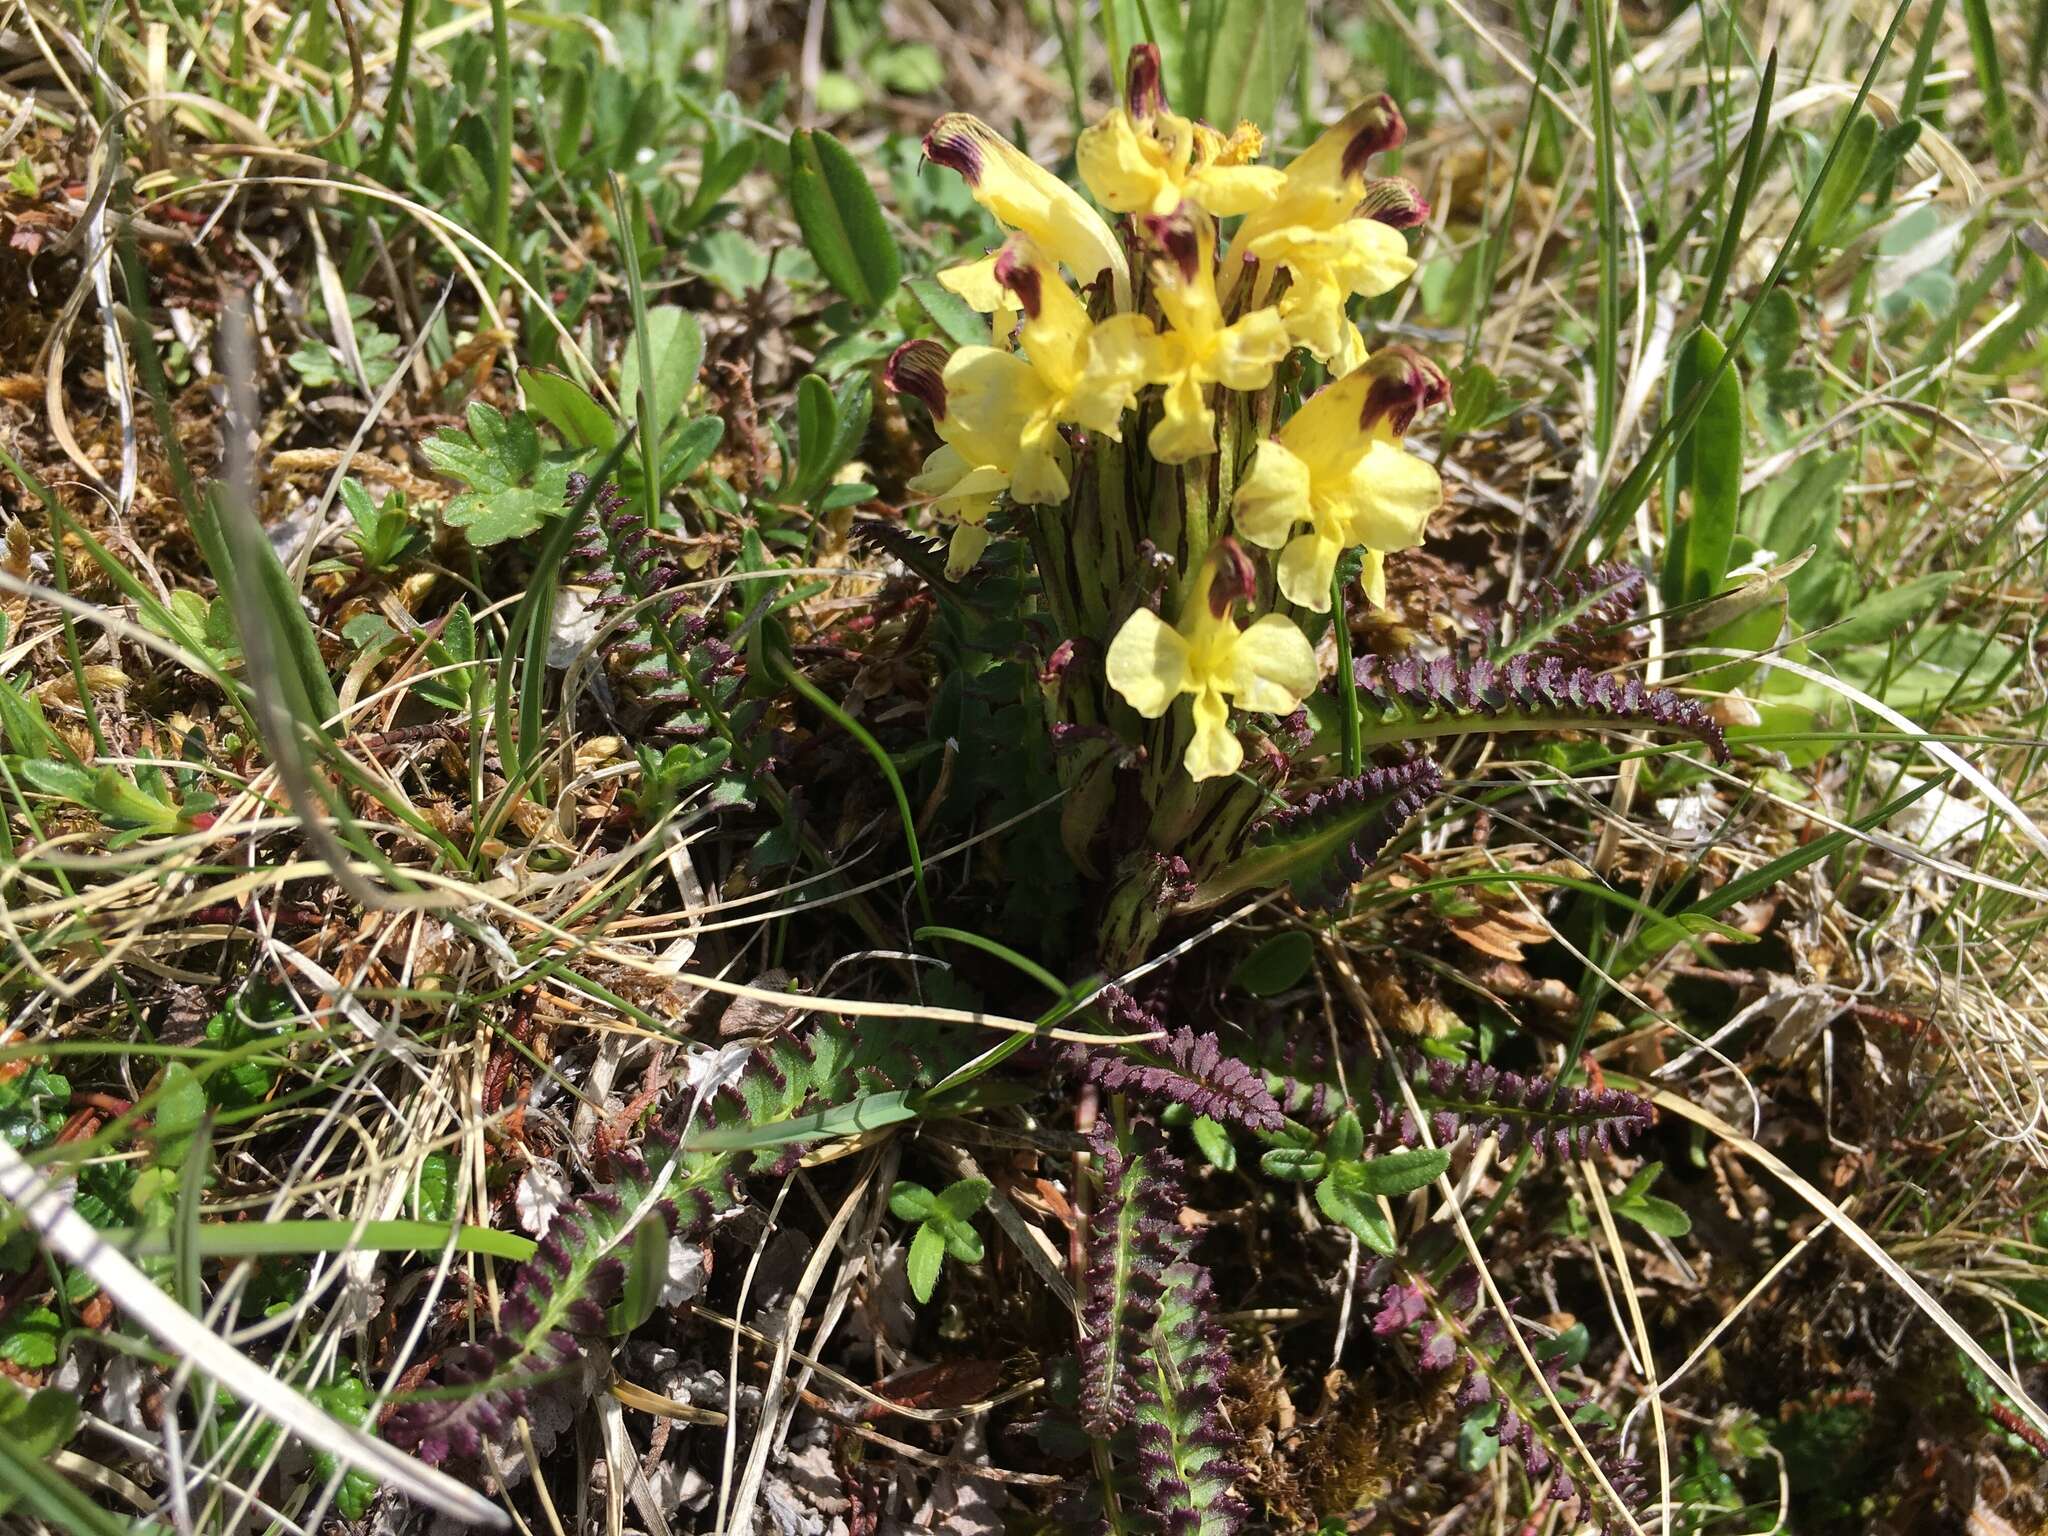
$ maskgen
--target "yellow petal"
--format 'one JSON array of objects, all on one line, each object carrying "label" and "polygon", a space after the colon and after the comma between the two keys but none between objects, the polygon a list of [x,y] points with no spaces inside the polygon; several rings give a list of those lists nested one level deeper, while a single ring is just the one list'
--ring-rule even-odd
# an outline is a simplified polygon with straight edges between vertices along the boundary
[{"label": "yellow petal", "polygon": [[1229,680],[1226,685],[1239,708],[1252,712],[1286,714],[1295,710],[1320,681],[1320,670],[1312,646],[1293,621],[1279,614],[1267,614],[1242,631],[1231,651]]},{"label": "yellow petal", "polygon": [[1168,214],[1181,202],[1181,193],[1165,162],[1158,141],[1138,127],[1128,112],[1119,108],[1082,132],[1076,144],[1076,158],[1081,177],[1098,202],[1114,212]]},{"label": "yellow petal", "polygon": [[961,522],[980,522],[993,510],[1000,496],[1009,489],[1011,475],[1009,470],[992,466],[979,466],[971,469],[932,501],[933,508],[942,515]]},{"label": "yellow petal", "polygon": [[1262,388],[1270,381],[1274,367],[1285,357],[1291,345],[1285,324],[1276,310],[1267,307],[1246,315],[1218,335],[1215,349],[1204,365],[1205,377],[1235,391],[1250,391]]},{"label": "yellow petal", "polygon": [[1228,776],[1236,772],[1243,760],[1243,747],[1228,727],[1228,709],[1220,693],[1211,687],[1198,694],[1193,707],[1194,732],[1183,760],[1188,773],[1196,781]]},{"label": "yellow petal", "polygon": [[1111,687],[1144,718],[1156,718],[1163,714],[1177,695],[1191,687],[1187,640],[1148,609],[1134,610],[1113,639],[1106,658],[1106,676]]},{"label": "yellow petal", "polygon": [[1207,403],[1202,385],[1191,373],[1182,373],[1170,383],[1164,394],[1161,415],[1148,440],[1153,458],[1162,463],[1180,463],[1215,452],[1214,415]]},{"label": "yellow petal", "polygon": [[1236,530],[1243,539],[1264,548],[1281,548],[1296,524],[1310,518],[1310,467],[1281,441],[1269,439],[1259,445],[1251,471],[1237,489],[1233,515]]},{"label": "yellow petal", "polygon": [[1106,270],[1112,274],[1120,307],[1129,307],[1129,272],[1124,252],[1114,233],[1080,195],[1036,163],[975,116],[955,113],[940,117],[924,139],[927,156],[961,174],[978,202],[1008,228],[1022,232],[1086,286]]},{"label": "yellow petal", "polygon": [[1015,502],[1028,505],[1058,505],[1068,500],[1070,488],[1068,474],[1069,450],[1054,421],[1047,415],[1033,419],[1020,440],[1018,458],[1012,473],[1011,496]]},{"label": "yellow petal", "polygon": [[1347,532],[1350,542],[1386,552],[1414,547],[1421,542],[1428,519],[1442,503],[1442,485],[1436,469],[1383,436],[1374,435],[1350,480]]},{"label": "yellow petal", "polygon": [[1309,531],[1291,540],[1283,551],[1277,566],[1277,581],[1281,592],[1290,602],[1319,613],[1330,611],[1336,565],[1343,548],[1340,542],[1318,531]]},{"label": "yellow petal", "polygon": [[963,522],[955,528],[949,544],[946,571],[947,578],[958,579],[972,569],[989,541],[989,535],[985,527],[976,522]]},{"label": "yellow petal", "polygon": [[979,312],[990,313],[1008,304],[1007,295],[993,273],[999,252],[972,262],[942,270],[937,276],[941,286],[957,295]]},{"label": "yellow petal", "polygon": [[1046,406],[1047,389],[1030,363],[1020,356],[990,347],[961,347],[950,358],[942,375],[947,394],[947,413],[937,425],[943,439],[957,447],[969,461],[1014,467],[1019,441],[1028,422]]},{"label": "yellow petal", "polygon": [[1365,160],[1381,150],[1397,146],[1405,136],[1405,129],[1389,98],[1382,96],[1359,105],[1321,135],[1287,167],[1288,200],[1319,198],[1346,212],[1358,202],[1364,179]]},{"label": "yellow petal", "polygon": [[1278,439],[1308,466],[1313,479],[1334,489],[1342,485],[1371,441],[1361,428],[1361,420],[1374,380],[1364,369],[1354,369],[1310,398],[1281,429]]},{"label": "yellow petal", "polygon": [[1019,338],[1033,365],[1054,393],[1065,394],[1076,386],[1086,366],[1086,350],[1092,326],[1087,310],[1042,250],[1024,237],[1013,236],[998,257],[998,274],[1024,316]]},{"label": "yellow petal", "polygon": [[1387,608],[1387,586],[1385,570],[1385,557],[1380,551],[1368,549],[1365,553],[1361,570],[1361,583],[1368,600],[1374,607]]},{"label": "yellow petal", "polygon": [[1182,188],[1187,198],[1215,217],[1225,218],[1252,213],[1269,205],[1281,194],[1287,174],[1277,168],[1239,165],[1211,165],[1190,173]]},{"label": "yellow petal", "polygon": [[1070,391],[1066,409],[1067,418],[1120,441],[1123,413],[1136,403],[1137,394],[1146,384],[1160,378],[1172,364],[1167,339],[1158,336],[1149,317],[1117,314],[1089,328],[1082,346],[1080,371]]},{"label": "yellow petal", "polygon": [[920,473],[906,481],[906,488],[914,495],[921,497],[936,497],[948,493],[973,467],[960,452],[949,444],[943,444],[925,458]]}]

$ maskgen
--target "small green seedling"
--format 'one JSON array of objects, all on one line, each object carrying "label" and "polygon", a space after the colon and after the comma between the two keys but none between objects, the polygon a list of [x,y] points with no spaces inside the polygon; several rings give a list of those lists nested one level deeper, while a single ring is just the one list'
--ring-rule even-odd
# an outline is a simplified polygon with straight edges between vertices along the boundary
[{"label": "small green seedling", "polygon": [[993,1188],[987,1180],[969,1178],[957,1181],[938,1194],[915,1182],[898,1182],[892,1189],[889,1208],[899,1219],[920,1224],[911,1244],[906,1268],[913,1293],[921,1304],[931,1299],[943,1261],[948,1254],[965,1265],[979,1263],[984,1254],[983,1244],[968,1219],[985,1204]]},{"label": "small green seedling", "polygon": [[1409,1148],[1365,1159],[1363,1129],[1355,1113],[1348,1110],[1335,1121],[1319,1147],[1306,1139],[1267,1151],[1261,1165],[1269,1176],[1296,1183],[1314,1183],[1316,1203],[1325,1215],[1354,1233],[1375,1252],[1390,1256],[1397,1251],[1395,1233],[1377,1201],[1413,1191],[1439,1176],[1449,1165],[1449,1153],[1441,1149]]}]

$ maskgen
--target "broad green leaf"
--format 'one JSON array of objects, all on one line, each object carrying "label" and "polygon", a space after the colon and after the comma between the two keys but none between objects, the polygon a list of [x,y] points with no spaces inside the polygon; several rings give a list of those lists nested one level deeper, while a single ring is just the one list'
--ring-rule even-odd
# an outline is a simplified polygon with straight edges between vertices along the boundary
[{"label": "broad green leaf", "polygon": [[838,433],[838,404],[828,384],[816,374],[808,374],[800,381],[798,389],[798,447],[796,471],[789,493],[796,501],[807,501],[820,489],[831,470],[830,455]]},{"label": "broad green leaf", "polygon": [[1341,1164],[1360,1158],[1364,1147],[1363,1129],[1357,1114],[1346,1108],[1333,1122],[1327,1134],[1324,1150],[1332,1164]]},{"label": "broad green leaf", "polygon": [[554,428],[568,447],[602,451],[611,447],[617,436],[617,425],[608,411],[577,382],[559,373],[529,369],[521,370],[517,379],[531,408]]},{"label": "broad green leaf", "polygon": [[96,771],[74,764],[45,760],[28,760],[21,763],[18,772],[31,788],[81,806],[94,806]]},{"label": "broad green leaf", "polygon": [[646,337],[652,373],[648,400],[643,406],[639,337],[629,339],[624,349],[620,383],[621,407],[638,418],[644,413],[657,441],[664,438],[696,383],[705,350],[700,324],[694,315],[676,306],[655,306],[646,312]]},{"label": "broad green leaf", "polygon": [[0,1319],[0,1360],[28,1369],[41,1369],[54,1364],[57,1358],[57,1344],[62,1331],[61,1321],[53,1311],[43,1305],[25,1306],[17,1305],[5,1319]]},{"label": "broad green leaf", "polygon": [[898,249],[859,161],[829,133],[800,129],[791,139],[790,196],[805,243],[827,281],[857,307],[872,313],[892,296],[902,277]]},{"label": "broad green leaf", "polygon": [[[1664,600],[1672,604],[1702,601],[1719,591],[1726,574],[1737,524],[1743,459],[1743,418],[1740,380],[1732,366],[1721,373],[1691,431],[1679,441],[1673,456],[1672,490],[1689,492],[1682,519],[1667,529],[1668,541],[1663,583]],[[1721,366],[1726,350],[1714,332],[1698,327],[1681,346],[1673,372],[1670,399],[1673,411]],[[1666,517],[1676,518],[1681,504],[1674,493]]]},{"label": "broad green leaf", "polygon": [[181,1062],[173,1062],[166,1067],[157,1082],[151,1097],[153,1109],[154,1161],[158,1166],[171,1166],[182,1159],[186,1140],[200,1124],[208,1108],[204,1086],[190,1068]]},{"label": "broad green leaf", "polygon": [[937,1207],[936,1197],[931,1190],[915,1182],[903,1181],[893,1185],[890,1197],[890,1209],[897,1218],[904,1221],[921,1223],[929,1219]]},{"label": "broad green leaf", "polygon": [[1255,997],[1272,997],[1290,989],[1302,980],[1313,961],[1314,943],[1309,934],[1300,930],[1289,930],[1263,941],[1238,964],[1229,981],[1232,986]]},{"label": "broad green leaf", "polygon": [[631,1241],[619,1255],[625,1271],[618,1302],[612,1308],[607,1319],[611,1332],[616,1335],[628,1334],[642,1326],[652,1315],[667,1281],[668,1234],[663,1222],[646,1218],[635,1230]]},{"label": "broad green leaf", "polygon": [[937,1207],[948,1219],[963,1222],[984,1207],[993,1187],[988,1180],[977,1178],[960,1179],[935,1197]]},{"label": "broad green leaf", "polygon": [[364,486],[352,476],[343,477],[340,486],[340,498],[356,527],[366,540],[375,537],[378,530],[380,511]]},{"label": "broad green leaf", "polygon": [[1190,9],[1186,46],[1190,54],[1202,54],[1199,93],[1176,105],[1227,132],[1241,120],[1271,127],[1274,107],[1301,57],[1308,10],[1304,0],[1196,0]]},{"label": "broad green leaf", "polygon": [[1867,113],[1859,112],[1841,133],[1839,152],[1820,191],[1810,227],[1812,240],[1819,246],[1836,246],[1845,242],[1837,236],[1848,233],[1841,227],[1865,181],[1865,174],[1877,145],[1878,126],[1875,118]]},{"label": "broad green leaf", "polygon": [[142,1527],[102,1509],[41,1457],[24,1452],[12,1435],[0,1432],[0,1489],[43,1522],[47,1528],[65,1532],[67,1536],[133,1536],[138,1529],[158,1530],[155,1526]]},{"label": "broad green leaf", "polygon": [[945,1238],[936,1226],[928,1223],[919,1226],[911,1244],[906,1264],[907,1276],[914,1295],[920,1303],[930,1302],[946,1251]]},{"label": "broad green leaf", "polygon": [[467,411],[468,433],[443,431],[420,446],[433,467],[465,482],[471,488],[450,500],[443,514],[449,525],[461,528],[472,545],[486,546],[533,533],[547,518],[563,511],[568,471],[565,464],[543,464],[539,438],[530,418],[520,411],[507,416],[484,402],[473,402]]},{"label": "broad green leaf", "polygon": [[912,1093],[903,1089],[859,1096],[848,1103],[757,1126],[740,1125],[690,1137],[685,1144],[689,1150],[744,1150],[808,1140],[855,1136],[914,1118],[924,1112]]},{"label": "broad green leaf", "polygon": [[1391,1225],[1374,1199],[1339,1177],[1340,1168],[1358,1166],[1354,1164],[1337,1166],[1315,1186],[1316,1203],[1326,1217],[1350,1230],[1375,1252],[1390,1256],[1397,1250]]},{"label": "broad green leaf", "polygon": [[1633,1201],[1614,1204],[1613,1211],[1616,1216],[1626,1218],[1654,1234],[1670,1237],[1683,1236],[1691,1230],[1690,1216],[1679,1206],[1662,1198],[1645,1196]]},{"label": "broad green leaf", "polygon": [[453,1156],[446,1152],[432,1152],[423,1159],[416,1183],[418,1215],[425,1222],[445,1222],[451,1219],[455,1208],[453,1184],[455,1172]]},{"label": "broad green leaf", "polygon": [[1356,1168],[1359,1187],[1370,1194],[1394,1197],[1426,1185],[1444,1173],[1450,1162],[1449,1150],[1417,1147],[1395,1151],[1350,1166]]},{"label": "broad green leaf", "polygon": [[945,288],[933,276],[910,279],[907,285],[914,298],[947,339],[957,346],[989,345],[991,336],[989,321],[957,295]]},{"label": "broad green leaf", "polygon": [[1192,1137],[1206,1161],[1223,1172],[1233,1172],[1237,1165],[1235,1144],[1224,1126],[1209,1116],[1196,1117],[1190,1127]]},{"label": "broad green leaf", "polygon": [[48,1386],[28,1395],[6,1377],[0,1377],[0,1431],[20,1450],[29,1456],[44,1457],[68,1444],[79,1420],[79,1402],[71,1392]]},{"label": "broad green leaf", "polygon": [[716,416],[703,416],[690,419],[677,428],[670,439],[662,469],[663,484],[672,488],[684,482],[707,462],[722,440],[725,422]]},{"label": "broad green leaf", "polygon": [[1939,607],[1950,588],[1970,574],[1963,571],[1936,571],[1867,593],[1849,616],[1840,623],[1811,635],[1806,642],[1817,655],[1831,655],[1858,645],[1883,644],[1895,635],[1911,633],[1916,620]]},{"label": "broad green leaf", "polygon": [[960,1262],[971,1264],[979,1263],[984,1255],[982,1240],[977,1232],[964,1222],[949,1221],[942,1224],[935,1222],[942,1234],[948,1254]]},{"label": "broad green leaf", "polygon": [[1304,1183],[1313,1181],[1322,1177],[1327,1167],[1327,1159],[1320,1149],[1300,1147],[1280,1147],[1267,1150],[1261,1157],[1261,1169],[1268,1176],[1285,1182]]}]

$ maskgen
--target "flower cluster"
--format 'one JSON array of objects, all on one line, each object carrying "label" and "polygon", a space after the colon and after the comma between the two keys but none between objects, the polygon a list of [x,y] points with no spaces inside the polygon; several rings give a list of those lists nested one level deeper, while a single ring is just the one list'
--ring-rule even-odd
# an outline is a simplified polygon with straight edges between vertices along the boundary
[{"label": "flower cluster", "polygon": [[[1155,48],[1133,50],[1124,103],[1080,135],[1077,165],[1094,202],[1122,218],[1114,229],[1083,196],[969,114],[943,116],[924,140],[928,158],[960,175],[1007,236],[989,256],[939,274],[941,284],[991,320],[987,343],[947,350],[931,340],[908,342],[889,362],[889,383],[925,403],[941,443],[910,486],[952,530],[948,573],[960,577],[981,557],[998,507],[1070,509],[1077,494],[1077,456],[1132,435],[1133,470],[1117,477],[1143,505],[1171,503],[1176,485],[1197,485],[1217,499],[1213,513],[1189,496],[1177,544],[1139,516],[1129,546],[1148,545],[1183,566],[1164,594],[1169,614],[1154,613],[1127,569],[1102,605],[1120,625],[1091,639],[1107,645],[1107,684],[1140,718],[1159,719],[1185,694],[1193,712],[1182,760],[1194,780],[1233,775],[1244,761],[1229,711],[1290,715],[1319,684],[1323,666],[1285,606],[1329,613],[1346,551],[1361,550],[1364,595],[1385,604],[1384,556],[1416,545],[1443,495],[1437,474],[1401,442],[1416,413],[1448,397],[1441,372],[1398,346],[1368,356],[1349,303],[1389,291],[1414,270],[1403,231],[1427,215],[1408,183],[1367,174],[1367,161],[1404,140],[1401,116],[1385,96],[1359,106],[1283,169],[1257,165],[1261,134],[1247,123],[1226,134],[1168,109]],[[1330,380],[1273,433],[1266,431],[1296,378],[1284,365],[1306,352]],[[1240,626],[1239,609],[1258,607],[1262,592],[1270,610]],[[1272,553],[1265,573],[1244,546]]]}]

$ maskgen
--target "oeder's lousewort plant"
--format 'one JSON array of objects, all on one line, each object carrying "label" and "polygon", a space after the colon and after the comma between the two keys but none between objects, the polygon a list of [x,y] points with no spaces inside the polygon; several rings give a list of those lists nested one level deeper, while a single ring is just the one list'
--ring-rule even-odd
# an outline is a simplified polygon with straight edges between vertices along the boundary
[{"label": "oeder's lousewort plant", "polygon": [[[1407,232],[1427,215],[1413,187],[1371,169],[1406,133],[1388,98],[1358,106],[1283,168],[1260,165],[1256,128],[1217,129],[1171,111],[1152,47],[1134,50],[1121,105],[1081,135],[1076,159],[1093,204],[971,115],[940,118],[924,145],[1007,231],[1001,246],[938,279],[988,321],[985,341],[907,341],[888,361],[887,382],[923,406],[936,442],[910,490],[947,535],[942,581],[972,586],[996,539],[1021,541],[1043,711],[1061,785],[1064,850],[1099,889],[1099,962],[1117,975],[1150,954],[1164,924],[1259,891],[1334,909],[1446,786],[1430,744],[1461,735],[1635,727],[1726,749],[1706,709],[1601,665],[1636,616],[1643,580],[1618,563],[1537,585],[1481,635],[1429,654],[1352,654],[1353,612],[1388,603],[1388,561],[1417,546],[1444,500],[1440,475],[1407,439],[1450,394],[1442,370],[1406,346],[1368,349],[1350,308],[1412,274]],[[1399,1241],[1385,1201],[1438,1179],[1456,1148],[1494,1137],[1498,1153],[1561,1160],[1619,1154],[1652,1123],[1649,1103],[1631,1092],[1419,1054],[1270,1041],[1190,1026],[1167,1003],[1108,986],[1070,1021],[1118,1036],[1037,1056],[1095,1108],[1072,1194],[1082,1246],[1070,1396],[1046,1412],[1086,1437],[1093,1465],[1070,1484],[1089,1520],[1121,1533],[1228,1536],[1256,1518],[1230,1393],[1231,1357],[1173,1139],[1192,1126],[1207,1162],[1233,1168],[1239,1143],[1271,1180],[1311,1187],[1314,1207],[1366,1250],[1353,1297],[1369,1334],[1427,1378],[1461,1365],[1460,1405],[1497,1408],[1492,1431],[1547,1498],[1611,1524],[1641,1495],[1635,1467],[1605,1436],[1563,1433],[1558,1416],[1591,1413],[1546,1356],[1534,1379],[1458,1254]],[[596,1157],[599,1188],[561,1211],[478,1338],[442,1347],[431,1375],[385,1422],[386,1434],[428,1460],[486,1473],[518,1465],[515,1422],[551,1431],[600,1376],[611,1338],[644,1311],[649,1250],[702,1241],[746,1197],[748,1174],[795,1169],[804,1143],[748,1140],[776,1124],[868,1102],[919,1103],[977,1054],[975,1040],[824,1020],[800,1024],[741,1060],[683,1136]],[[628,728],[649,739],[746,741],[738,661],[634,512],[603,487],[571,550],[571,570],[622,628],[611,673]],[[897,529],[883,542],[937,566]]]}]

